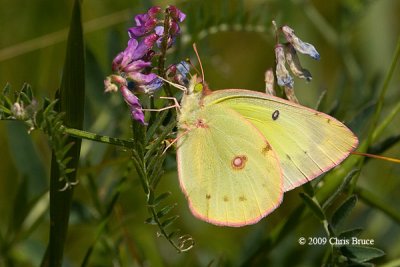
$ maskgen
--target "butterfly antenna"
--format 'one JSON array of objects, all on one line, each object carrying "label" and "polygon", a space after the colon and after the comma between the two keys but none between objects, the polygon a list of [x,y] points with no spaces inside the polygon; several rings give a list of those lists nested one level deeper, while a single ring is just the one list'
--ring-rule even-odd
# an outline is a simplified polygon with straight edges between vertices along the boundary
[{"label": "butterfly antenna", "polygon": [[356,155],[368,157],[378,159],[387,161],[396,163],[400,163],[400,159],[393,158],[382,156],[371,154],[359,152],[354,151],[350,154]]},{"label": "butterfly antenna", "polygon": [[193,43],[193,48],[197,57],[200,67],[201,71],[202,77],[203,82],[205,82],[204,72],[203,69],[201,61],[198,53],[197,48],[195,43]]},{"label": "butterfly antenna", "polygon": [[[191,58],[186,58],[186,60],[185,60],[191,67],[192,68],[193,68],[198,75],[200,72],[196,66],[194,65],[190,59]],[[189,72],[190,77],[192,77],[192,74]]]}]

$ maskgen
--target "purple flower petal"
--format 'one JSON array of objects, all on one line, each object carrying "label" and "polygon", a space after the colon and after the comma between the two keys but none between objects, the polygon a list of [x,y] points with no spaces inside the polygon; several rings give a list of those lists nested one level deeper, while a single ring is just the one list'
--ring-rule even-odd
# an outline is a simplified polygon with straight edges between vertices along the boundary
[{"label": "purple flower petal", "polygon": [[144,114],[142,110],[135,107],[132,107],[131,105],[130,109],[132,118],[137,121],[143,125],[147,125],[147,123],[145,123],[144,118]]},{"label": "purple flower petal", "polygon": [[161,7],[157,6],[154,6],[150,8],[147,12],[147,13],[151,18],[155,18],[160,12],[161,11]]},{"label": "purple flower petal", "polygon": [[141,105],[138,98],[126,87],[128,86],[123,85],[121,87],[120,85],[120,90],[122,95],[123,95],[125,101],[129,106],[138,107],[136,108],[141,108]]},{"label": "purple flower petal", "polygon": [[147,84],[137,86],[135,91],[144,93],[148,94],[152,94],[164,84],[164,82],[160,79],[157,77],[149,83]]},{"label": "purple flower petal", "polygon": [[162,36],[164,31],[164,27],[162,26],[156,26],[154,30],[155,30],[155,32],[158,36]]},{"label": "purple flower petal", "polygon": [[136,27],[132,27],[128,29],[128,33],[130,38],[136,38],[142,36],[146,33],[146,31],[145,27],[139,26],[134,26]]},{"label": "purple flower petal", "polygon": [[[167,48],[170,48],[174,43],[176,38],[174,36],[170,37],[172,36],[168,36],[167,43]],[[156,46],[160,48],[162,45],[163,38],[159,38],[156,43],[158,45]]]},{"label": "purple flower petal", "polygon": [[151,61],[154,55],[156,54],[154,50],[149,50],[142,58],[142,60],[147,61]]},{"label": "purple flower petal", "polygon": [[150,18],[148,14],[140,14],[136,15],[134,19],[135,19],[136,26],[140,26],[144,25],[146,21]]},{"label": "purple flower petal", "polygon": [[[151,49],[158,38],[158,36],[154,33],[147,36],[138,44],[136,48],[131,55],[131,60],[136,60],[141,58],[146,54],[148,53],[150,49]],[[135,39],[130,39],[133,40]]]},{"label": "purple flower petal", "polygon": [[179,22],[181,22],[185,19],[186,15],[180,10],[177,7],[173,6],[169,6],[167,9],[173,19]]},{"label": "purple flower petal", "polygon": [[180,29],[179,24],[175,22],[171,22],[170,27],[170,34],[174,36],[174,35],[178,35],[180,33]]},{"label": "purple flower petal", "polygon": [[153,30],[157,23],[157,20],[154,18],[150,18],[150,19],[146,21],[141,25],[129,28],[128,31],[130,38],[135,38],[140,37],[148,33]]},{"label": "purple flower petal", "polygon": [[128,41],[128,45],[127,47],[123,52],[123,58],[121,62],[120,63],[120,67],[123,68],[125,67],[133,61],[131,60],[133,60],[139,45],[136,39],[131,39]]},{"label": "purple flower petal", "polygon": [[138,84],[147,84],[151,82],[156,78],[157,78],[157,75],[153,73],[145,74],[138,72],[133,72],[131,73],[127,73],[128,78],[134,81]]},{"label": "purple flower petal", "polygon": [[140,60],[136,60],[127,65],[123,70],[128,73],[131,72],[137,72],[143,70],[143,69],[151,67],[151,62],[149,61]]},{"label": "purple flower petal", "polygon": [[122,62],[124,55],[124,51],[123,51],[119,53],[114,59],[112,63],[112,69],[115,73],[117,71],[119,67]]}]

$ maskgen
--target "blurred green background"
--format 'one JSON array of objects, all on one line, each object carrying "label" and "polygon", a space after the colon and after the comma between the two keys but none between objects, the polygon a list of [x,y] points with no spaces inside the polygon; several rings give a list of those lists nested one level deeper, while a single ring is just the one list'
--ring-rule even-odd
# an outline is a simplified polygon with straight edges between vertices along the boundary
[{"label": "blurred green background", "polygon": [[[84,129],[99,134],[130,138],[129,115],[120,95],[104,95],[103,78],[111,72],[111,62],[114,56],[125,47],[128,37],[125,31],[134,24],[133,15],[145,12],[149,6],[174,4],[188,15],[183,27],[178,47],[168,58],[169,64],[194,55],[191,44],[196,41],[205,72],[205,77],[211,88],[243,88],[262,91],[264,87],[264,71],[274,65],[274,39],[271,23],[273,19],[280,25],[290,25],[302,39],[315,45],[321,55],[321,60],[317,62],[301,55],[302,65],[313,73],[313,82],[295,81],[296,95],[304,106],[315,107],[322,92],[327,91],[319,109],[345,121],[363,141],[374,105],[393,56],[400,29],[399,18],[400,2],[395,0],[287,1],[119,1],[103,1],[85,0],[82,5],[86,47],[86,73],[87,97]],[[196,246],[187,253],[177,254],[164,238],[157,238],[156,227],[142,223],[148,216],[143,192],[135,173],[130,170],[123,185],[117,182],[125,174],[130,155],[122,149],[108,145],[83,141],[80,171],[77,175],[81,183],[76,187],[63,266],[79,266],[89,246],[95,243],[97,230],[101,221],[98,209],[108,201],[116,187],[122,191],[105,235],[101,236],[95,246],[88,266],[239,266],[258,249],[273,228],[288,217],[301,200],[299,196],[300,188],[287,193],[281,207],[258,224],[237,229],[217,227],[195,219],[190,213],[179,187],[173,150],[167,158],[165,175],[159,188],[160,192],[171,191],[170,203],[177,202],[179,206],[172,212],[181,216],[176,226],[196,240]],[[28,134],[22,123],[1,121],[0,126],[0,147],[2,153],[0,167],[0,232],[3,239],[15,240],[10,245],[3,242],[1,251],[6,251],[17,266],[38,266],[46,248],[48,235],[48,178],[51,153],[45,136],[38,132]],[[0,86],[10,83],[16,91],[25,82],[30,83],[37,97],[53,97],[60,83],[65,54],[67,33],[73,1],[14,1],[0,0]],[[308,216],[270,251],[262,251],[259,263],[274,266],[312,266],[320,262],[326,246],[300,247],[297,241],[300,236],[313,237],[324,236],[323,227],[314,216]],[[376,261],[380,265],[400,258],[400,224],[379,211],[360,201],[346,223],[348,227],[363,227],[362,238],[375,239],[375,246],[385,251],[387,255]],[[388,206],[400,213],[400,165],[371,159],[363,166],[358,184],[369,190]],[[400,101],[400,72],[397,66],[386,96],[382,119],[386,117]],[[386,130],[381,140],[400,134],[398,116]],[[386,156],[400,158],[400,145],[396,144],[385,152]],[[5,264],[4,253],[0,252],[0,264]]]}]

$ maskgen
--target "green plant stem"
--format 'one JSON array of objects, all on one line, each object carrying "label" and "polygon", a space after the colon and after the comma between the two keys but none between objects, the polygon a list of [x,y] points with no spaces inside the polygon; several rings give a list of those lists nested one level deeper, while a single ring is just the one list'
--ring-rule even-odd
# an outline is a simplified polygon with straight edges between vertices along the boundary
[{"label": "green plant stem", "polygon": [[[168,48],[168,39],[170,28],[170,16],[169,12],[165,12],[164,25],[163,24],[164,30],[164,31],[162,39],[161,46],[160,50],[161,54],[159,57],[158,66],[158,71],[159,75],[163,78],[167,78],[165,76],[165,70],[166,52]],[[168,83],[167,82],[164,86],[165,91],[167,96],[171,97],[172,96],[171,89]]]},{"label": "green plant stem", "polygon": [[[397,43],[393,59],[391,63],[388,71],[384,80],[380,93],[376,108],[373,116],[371,122],[367,138],[359,147],[359,151],[363,152],[367,151],[369,147],[373,142],[386,127],[394,117],[395,114],[386,118],[384,122],[386,124],[382,124],[377,127],[381,114],[384,103],[386,93],[388,89],[390,82],[391,81],[397,64],[400,58],[400,38],[399,36]],[[350,189],[350,193],[355,190],[358,179],[358,176],[352,181]],[[361,168],[365,160],[365,157],[360,157],[357,165]]]},{"label": "green plant stem", "polygon": [[384,119],[381,124],[378,125],[375,129],[372,135],[372,142],[374,143],[381,135],[384,131],[385,129],[391,122],[394,118],[400,111],[400,101],[391,111]]},{"label": "green plant stem", "polygon": [[125,139],[123,139],[107,136],[97,134],[77,129],[64,127],[66,128],[64,128],[65,133],[71,136],[79,138],[108,144],[115,145],[128,148],[132,148],[133,146],[133,142]]},{"label": "green plant stem", "polygon": [[[389,69],[385,78],[383,86],[382,86],[379,98],[372,122],[371,128],[375,129],[380,117],[381,113],[384,103],[384,99],[390,83],[392,79],[396,66],[400,58],[400,36],[397,41],[396,49],[394,55],[394,56]],[[369,141],[372,141],[373,133],[375,131],[370,131]]]},{"label": "green plant stem", "polygon": [[395,209],[389,206],[377,196],[375,195],[371,192],[361,187],[357,186],[355,189],[355,193],[357,193],[357,194],[362,201],[371,206],[376,208],[381,211],[389,217],[393,219],[396,223],[400,224],[400,213]]}]

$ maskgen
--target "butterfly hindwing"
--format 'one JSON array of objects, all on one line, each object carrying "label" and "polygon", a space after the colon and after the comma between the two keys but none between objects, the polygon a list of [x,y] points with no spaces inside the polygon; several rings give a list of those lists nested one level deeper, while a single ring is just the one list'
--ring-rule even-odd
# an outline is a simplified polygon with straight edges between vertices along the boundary
[{"label": "butterfly hindwing", "polygon": [[233,109],[218,105],[208,105],[201,108],[195,115],[195,123],[188,126],[185,134],[181,128],[178,143],[177,155],[180,183],[183,190],[188,199],[191,210],[195,215],[201,219],[217,225],[238,226],[255,223],[275,209],[281,203],[283,192],[283,182],[282,173],[277,156],[261,132],[241,115]]},{"label": "butterfly hindwing", "polygon": [[220,105],[234,110],[240,114],[250,123],[261,132],[277,155],[283,171],[284,181],[284,191],[290,190],[316,177],[337,165],[348,156],[351,151],[357,146],[358,140],[354,135],[345,125],[328,115],[293,103],[282,99],[257,92],[237,89],[215,91],[204,98],[204,105]]}]

